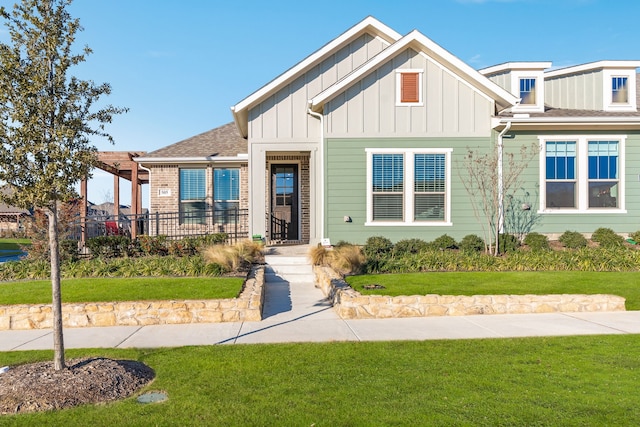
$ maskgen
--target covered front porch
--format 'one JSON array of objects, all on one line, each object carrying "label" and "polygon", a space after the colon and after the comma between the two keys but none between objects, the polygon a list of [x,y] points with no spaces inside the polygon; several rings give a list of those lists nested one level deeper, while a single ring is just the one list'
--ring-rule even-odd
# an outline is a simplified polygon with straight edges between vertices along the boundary
[{"label": "covered front porch", "polygon": [[281,151],[277,149],[266,149],[260,143],[260,148],[252,152],[250,163],[249,190],[251,235],[263,237],[267,244],[304,244],[320,242],[320,218],[317,214],[321,208],[319,197],[319,157],[316,150],[300,151]]}]

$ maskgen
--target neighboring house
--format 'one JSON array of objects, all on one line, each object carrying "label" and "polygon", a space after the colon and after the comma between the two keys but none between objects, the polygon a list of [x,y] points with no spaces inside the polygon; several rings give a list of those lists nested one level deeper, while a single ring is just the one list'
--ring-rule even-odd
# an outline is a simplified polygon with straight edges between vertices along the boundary
[{"label": "neighboring house", "polygon": [[[637,220],[640,213],[640,173],[634,166],[640,163],[640,116],[637,97],[639,61],[604,61],[551,71],[549,62],[512,62],[477,71],[417,31],[403,36],[370,16],[232,107],[234,122],[136,159],[151,172],[151,213],[177,211],[183,214],[182,227],[193,227],[195,221],[187,213],[232,206],[248,210],[248,235],[263,235],[268,241],[319,242],[324,238],[362,243],[370,236],[383,235],[395,241],[413,237],[431,240],[445,233],[458,239],[468,234],[483,234],[460,176],[465,174],[462,162],[469,149],[485,152],[500,144],[507,152],[523,145],[539,144],[540,156],[523,171],[523,185],[539,218],[533,231],[556,235],[569,229],[589,233],[603,225],[622,233],[640,230]],[[204,228],[216,223],[204,221],[197,225]]]},{"label": "neighboring house", "polygon": [[[31,212],[28,210],[8,205],[4,203],[0,203],[0,233],[11,233],[17,231],[21,231],[24,227],[24,221],[32,216]],[[8,195],[8,188],[3,186],[4,187],[0,187],[0,192]]]}]

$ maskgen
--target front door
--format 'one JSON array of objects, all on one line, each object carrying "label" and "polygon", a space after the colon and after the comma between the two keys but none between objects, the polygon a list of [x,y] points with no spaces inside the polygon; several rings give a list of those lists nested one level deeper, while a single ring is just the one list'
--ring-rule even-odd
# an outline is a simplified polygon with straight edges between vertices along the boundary
[{"label": "front door", "polygon": [[298,164],[277,164],[271,166],[271,240],[299,240],[298,227]]}]

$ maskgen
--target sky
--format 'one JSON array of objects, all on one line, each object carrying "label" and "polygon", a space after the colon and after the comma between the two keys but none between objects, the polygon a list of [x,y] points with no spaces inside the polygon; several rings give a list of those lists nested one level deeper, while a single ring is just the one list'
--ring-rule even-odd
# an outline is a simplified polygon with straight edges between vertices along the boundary
[{"label": "sky", "polygon": [[[112,85],[112,94],[104,99],[105,104],[129,108],[128,113],[117,116],[106,130],[116,139],[113,146],[102,138],[91,141],[100,151],[152,151],[233,121],[230,108],[369,15],[373,16],[403,35],[415,29],[476,69],[511,61],[552,61],[555,68],[602,60],[640,60],[640,34],[637,18],[640,14],[640,0],[328,0],[322,2],[265,0],[224,1],[220,0],[74,0],[69,10],[85,29],[77,35],[78,50],[87,44],[94,52],[71,73],[78,77]],[[97,170],[88,185],[89,201],[99,203],[113,200],[113,177]],[[119,198],[122,204],[130,204],[130,184],[123,179]],[[0,41],[9,42],[7,30],[0,27]],[[10,7],[16,0],[0,0],[0,6]],[[143,206],[148,207],[148,188],[143,195]]]}]

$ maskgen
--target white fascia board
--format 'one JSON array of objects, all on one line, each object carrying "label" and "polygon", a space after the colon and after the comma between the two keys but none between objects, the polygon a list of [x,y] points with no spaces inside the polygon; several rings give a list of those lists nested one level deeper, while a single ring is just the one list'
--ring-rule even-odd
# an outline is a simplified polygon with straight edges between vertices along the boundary
[{"label": "white fascia board", "polygon": [[509,122],[515,125],[543,125],[547,124],[552,125],[579,125],[583,124],[596,125],[622,125],[640,127],[640,117],[553,117],[544,118],[540,117],[519,118],[513,117],[504,117],[492,122],[493,129],[495,129]]},{"label": "white fascia board", "polygon": [[495,83],[489,80],[467,64],[416,30],[414,30],[380,53],[347,76],[308,101],[312,109],[318,111],[322,104],[333,97],[389,59],[406,48],[411,47],[423,52],[450,70],[459,72],[475,87],[486,92],[510,105],[516,105],[519,99]]},{"label": "white fascia board", "polygon": [[303,60],[257,91],[247,97],[231,108],[235,115],[236,114],[269,95],[287,82],[296,78],[308,68],[339,47],[344,43],[369,28],[375,34],[390,43],[396,41],[401,38],[400,34],[371,16],[369,16]]},{"label": "white fascia board", "polygon": [[539,70],[541,71],[551,67],[553,62],[547,61],[542,62],[510,62],[496,65],[481,69],[477,71],[484,75],[489,75],[502,72],[506,72],[512,70]]},{"label": "white fascia board", "polygon": [[212,156],[200,157],[139,157],[134,159],[137,163],[146,164],[173,163],[179,163],[183,164],[187,163],[191,164],[198,163],[218,163],[223,162],[227,163],[236,162],[242,163],[248,161],[248,154],[242,153],[235,157],[229,156],[225,157]]},{"label": "white fascia board", "polygon": [[551,78],[566,75],[581,73],[586,71],[609,68],[620,69],[635,69],[640,68],[640,60],[628,60],[606,61],[603,60],[564,68],[551,71],[545,72],[545,78]]}]

